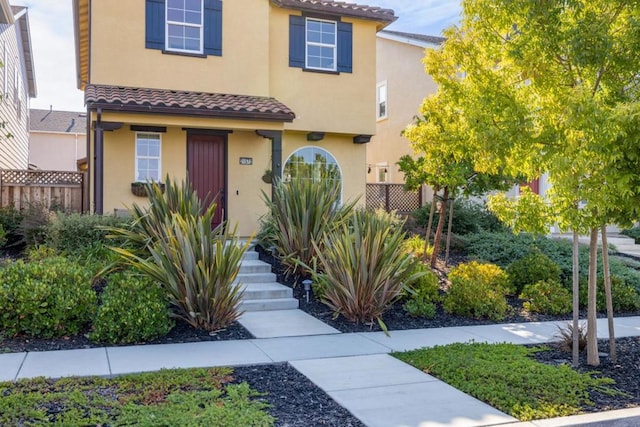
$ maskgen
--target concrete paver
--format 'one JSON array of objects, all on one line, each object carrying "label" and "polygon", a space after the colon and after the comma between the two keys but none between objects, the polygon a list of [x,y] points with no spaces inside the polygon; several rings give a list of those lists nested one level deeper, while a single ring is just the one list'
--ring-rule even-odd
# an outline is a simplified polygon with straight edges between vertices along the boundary
[{"label": "concrete paver", "polygon": [[357,334],[335,334],[329,335],[276,338],[257,340],[252,340],[253,343],[261,349],[275,362],[279,362],[308,359],[374,354],[387,353],[389,349],[381,345],[364,338]]},{"label": "concrete paver", "polygon": [[18,379],[42,376],[57,378],[71,376],[106,376],[110,375],[109,365],[105,348],[95,348],[91,349],[66,350],[45,352],[28,352],[17,377]]},{"label": "concrete paver", "polygon": [[107,348],[112,374],[118,374],[153,371],[162,369],[225,366],[234,366],[267,363],[272,363],[271,359],[261,351],[249,340],[239,341],[203,342],[179,344],[151,345]]},{"label": "concrete paver", "polygon": [[469,327],[461,327],[461,329],[468,332],[481,337],[477,342],[500,343],[507,342],[515,344],[539,344],[548,342],[554,340],[559,331],[556,322],[532,322],[525,324],[520,323],[489,325],[484,325]]},{"label": "concrete paver", "polygon": [[436,345],[444,345],[459,342],[479,341],[483,338],[469,331],[459,327],[454,327],[444,330],[441,328],[419,329],[409,330],[389,331],[389,336],[382,332],[366,332],[360,333],[360,335],[377,343],[383,345],[393,351],[407,351],[425,347],[432,347]]},{"label": "concrete paver", "polygon": [[293,361],[289,363],[326,392],[333,391],[405,384],[436,381],[435,378],[391,356],[385,354],[375,355],[346,357]]},{"label": "concrete paver", "polygon": [[12,381],[16,379],[19,370],[27,354],[25,351],[21,353],[14,353],[0,354],[0,381]]},{"label": "concrete paver", "polygon": [[440,381],[430,381],[430,382],[338,391],[328,393],[331,397],[370,427],[470,427],[496,425],[516,421],[515,419],[485,404]]},{"label": "concrete paver", "polygon": [[243,314],[238,321],[244,327],[256,338],[264,338],[283,337],[313,335],[338,334],[341,332],[301,310],[290,310],[264,311],[247,312]]}]

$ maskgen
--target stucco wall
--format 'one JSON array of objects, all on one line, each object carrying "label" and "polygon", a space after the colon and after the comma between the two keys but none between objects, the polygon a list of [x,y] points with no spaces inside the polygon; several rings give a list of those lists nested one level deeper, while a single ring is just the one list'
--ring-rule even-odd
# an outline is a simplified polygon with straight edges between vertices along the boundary
[{"label": "stucco wall", "polygon": [[387,81],[387,106],[388,118],[377,121],[375,135],[367,146],[367,158],[366,162],[372,166],[372,171],[367,176],[367,182],[377,183],[376,164],[388,164],[388,178],[390,183],[404,183],[404,176],[398,169],[396,163],[400,157],[406,154],[413,155],[408,140],[401,135],[402,130],[409,124],[417,113],[424,98],[428,95],[435,92],[437,88],[431,77],[426,74],[422,60],[425,55],[425,50],[421,47],[377,37],[377,58],[376,65],[377,83]]},{"label": "stucco wall", "polygon": [[[0,120],[6,122],[6,127],[0,130],[0,169],[28,169],[28,153],[29,149],[28,126],[29,99],[26,85],[27,80],[22,51],[22,43],[19,30],[19,23],[12,25],[0,24],[0,61],[6,62],[0,70]],[[17,105],[14,90],[15,75],[14,70],[18,66],[19,86],[18,98],[22,101]],[[11,138],[4,137],[8,133],[12,134]]]},{"label": "stucco wall", "polygon": [[268,92],[269,71],[268,62],[269,58],[268,17],[269,1],[235,0],[223,2],[223,18],[222,57],[210,56],[203,58],[163,53],[159,50],[145,48],[145,2],[140,0],[134,1],[117,1],[117,13],[113,13],[116,6],[110,1],[91,1],[91,50],[90,83],[95,84],[121,85],[125,86],[267,96]]},{"label": "stucco wall", "polygon": [[54,133],[32,131],[30,134],[29,163],[36,166],[42,170],[73,171],[77,171],[77,160],[86,157],[86,134],[78,134]]}]

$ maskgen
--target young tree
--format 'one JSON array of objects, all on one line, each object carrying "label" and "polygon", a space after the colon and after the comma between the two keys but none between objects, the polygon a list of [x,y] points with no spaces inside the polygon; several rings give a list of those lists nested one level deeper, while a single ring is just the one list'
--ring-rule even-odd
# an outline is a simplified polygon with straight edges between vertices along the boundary
[{"label": "young tree", "polygon": [[[438,84],[443,97],[457,100],[456,110],[467,138],[463,141],[453,139],[452,143],[462,144],[478,172],[523,174],[530,180],[547,173],[553,186],[546,196],[562,229],[595,234],[607,222],[625,222],[638,217],[640,197],[640,140],[638,133],[640,118],[638,102],[640,89],[640,0],[463,0],[462,25],[444,32],[447,39],[442,49],[427,53],[427,71]],[[599,361],[596,345],[595,298],[595,253],[592,249],[589,286],[588,319],[588,364],[597,365]],[[459,145],[449,149],[456,154],[463,148]]]}]

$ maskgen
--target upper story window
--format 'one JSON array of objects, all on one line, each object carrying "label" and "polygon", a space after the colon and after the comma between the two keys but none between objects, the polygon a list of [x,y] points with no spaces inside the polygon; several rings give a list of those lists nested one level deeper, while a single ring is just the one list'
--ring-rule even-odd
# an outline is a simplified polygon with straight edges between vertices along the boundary
[{"label": "upper story window", "polygon": [[306,68],[332,71],[336,71],[337,39],[337,33],[336,22],[312,19],[306,19]]},{"label": "upper story window", "polygon": [[166,36],[167,34],[166,47],[167,50],[195,53],[202,53],[203,49],[203,5],[202,0],[167,0],[166,19]]},{"label": "upper story window", "polygon": [[146,4],[145,15],[145,47],[149,49],[157,49],[167,53],[185,54],[199,56],[222,56],[222,0],[145,0]]},{"label": "upper story window", "polygon": [[139,182],[154,181],[159,181],[161,174],[161,139],[160,134],[154,133],[137,133],[136,138],[135,181]]},{"label": "upper story window", "polygon": [[378,84],[377,87],[377,119],[379,120],[384,119],[388,117],[388,112],[387,89],[387,85],[386,81]]},{"label": "upper story window", "polygon": [[13,97],[14,105],[18,110],[19,108],[19,85],[20,87],[19,69],[17,57],[14,64],[14,84]]},{"label": "upper story window", "polygon": [[289,30],[289,66],[311,71],[321,72],[338,73],[344,72],[353,73],[353,48],[352,23],[341,22],[339,18],[333,20],[310,18],[303,16],[291,15]]}]

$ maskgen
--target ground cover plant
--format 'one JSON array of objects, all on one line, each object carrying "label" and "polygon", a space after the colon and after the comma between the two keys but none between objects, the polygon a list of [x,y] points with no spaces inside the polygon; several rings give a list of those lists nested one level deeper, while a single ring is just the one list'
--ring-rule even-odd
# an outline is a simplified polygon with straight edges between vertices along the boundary
[{"label": "ground cover plant", "polygon": [[578,414],[587,406],[593,406],[589,392],[597,392],[611,395],[620,394],[611,387],[613,380],[606,378],[595,378],[587,373],[579,373],[567,365],[553,366],[537,362],[532,355],[545,349],[540,347],[527,347],[509,344],[493,344],[467,343],[442,346],[392,354],[397,358],[435,376],[453,386],[522,421]]},{"label": "ground cover plant", "polygon": [[247,384],[231,384],[233,371],[227,368],[168,370],[150,374],[129,375],[110,379],[94,377],[51,380],[40,378],[29,380],[21,380],[16,383],[0,383],[0,425],[28,425],[50,423],[61,425],[156,425],[160,419],[163,425],[185,426],[272,426],[275,420],[265,410],[267,406]]}]

